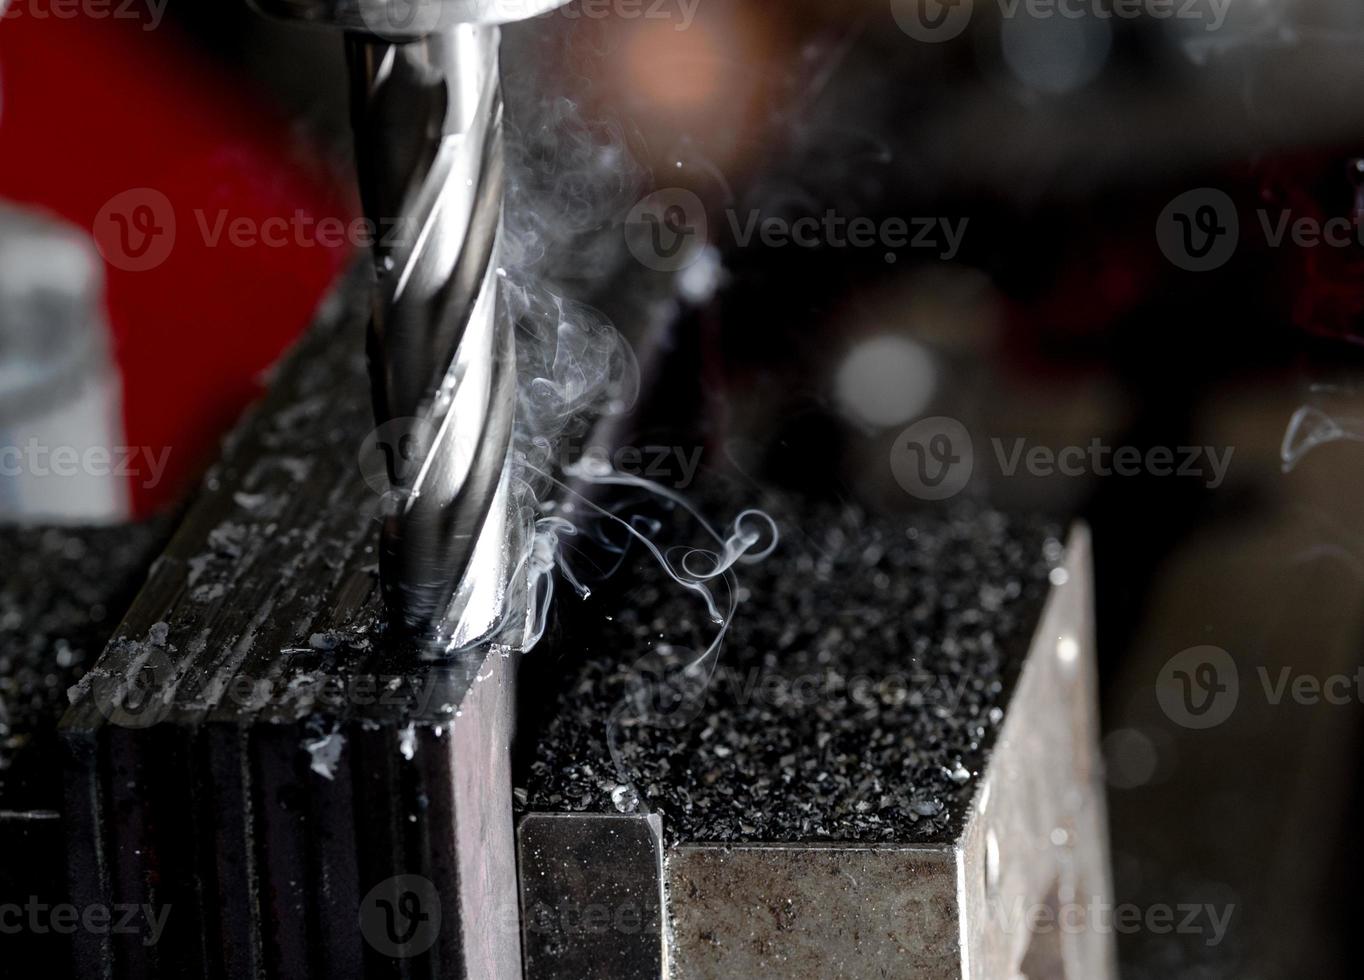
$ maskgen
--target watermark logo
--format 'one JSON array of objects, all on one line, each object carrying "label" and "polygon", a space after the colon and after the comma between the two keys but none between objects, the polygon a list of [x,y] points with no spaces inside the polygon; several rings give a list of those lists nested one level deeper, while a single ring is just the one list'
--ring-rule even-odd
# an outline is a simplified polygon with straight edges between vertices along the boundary
[{"label": "watermark logo", "polygon": [[1225,193],[1204,188],[1179,195],[1163,211],[1157,226],[1158,243],[1169,261],[1181,269],[1197,272],[1209,271],[1225,265],[1244,240],[1269,249],[1293,248],[1302,250],[1323,248],[1359,250],[1364,247],[1364,221],[1357,215],[1329,215],[1295,213],[1292,209],[1259,207],[1253,211],[1255,220],[1242,229],[1234,204]]},{"label": "watermark logo", "polygon": [[414,487],[437,436],[437,429],[431,421],[421,418],[405,417],[388,421],[372,431],[362,443],[357,459],[362,476],[369,487],[379,496],[387,496],[391,493],[405,493]]},{"label": "watermark logo", "polygon": [[625,222],[625,235],[627,246],[634,257],[646,267],[659,272],[676,272],[694,264],[708,241],[708,224],[705,208],[699,197],[690,191],[680,188],[667,188],[652,193],[633,207]]},{"label": "watermark logo", "polygon": [[[990,438],[991,453],[981,457],[981,462],[992,461],[1000,477],[1012,478],[1024,475],[1036,478],[1123,477],[1147,476],[1161,478],[1200,479],[1209,490],[1217,490],[1227,479],[1235,447],[1197,446],[1167,447],[1110,446],[1096,436],[1086,445],[1050,446],[1030,443],[1025,439]],[[972,476],[975,459],[970,435],[959,421],[947,417],[922,420],[901,433],[892,446],[890,460],[893,476],[906,492],[922,500],[945,500],[963,491]]]},{"label": "watermark logo", "polygon": [[428,35],[441,27],[443,3],[432,0],[384,0],[377,2],[363,0],[359,5],[361,17],[371,33],[385,40],[400,41]]},{"label": "watermark logo", "polygon": [[113,652],[126,654],[127,669],[111,673],[97,667],[91,678],[90,694],[96,709],[112,724],[125,728],[138,729],[150,727],[160,721],[167,703],[167,697],[174,687],[175,667],[166,648],[166,626],[158,623],[152,630],[147,642],[120,641]]},{"label": "watermark logo", "polygon": [[93,226],[93,234],[98,251],[110,265],[123,271],[132,272],[150,271],[164,263],[172,251],[176,235],[175,211],[168,197],[160,191],[149,188],[136,188],[122,192],[111,199],[98,211]]},{"label": "watermark logo", "polygon": [[1225,265],[1236,251],[1240,238],[1239,218],[1233,201],[1225,192],[1211,188],[1200,188],[1183,193],[1170,202],[1159,216],[1156,233],[1159,246],[1168,260],[1179,268],[1193,272],[1212,271]]},{"label": "watermark logo", "polygon": [[891,0],[891,8],[895,21],[901,30],[913,39],[928,43],[942,43],[960,36],[969,24],[973,10],[973,0]]},{"label": "watermark logo", "polygon": [[891,468],[896,481],[910,495],[925,501],[941,501],[955,496],[966,487],[974,470],[974,449],[970,434],[958,420],[945,417],[934,417],[919,421],[902,432],[893,445],[891,453]]},{"label": "watermark logo", "polygon": [[392,877],[375,886],[365,897],[360,906],[359,925],[363,937],[377,952],[395,959],[405,959],[421,955],[431,948],[439,935],[441,923],[441,900],[435,885],[422,875],[405,874]]},{"label": "watermark logo", "polygon": [[1364,702],[1364,665],[1351,672],[1320,675],[1296,671],[1291,665],[1273,669],[1264,665],[1255,666],[1254,674],[1257,684],[1240,685],[1237,665],[1226,651],[1213,646],[1201,646],[1179,653],[1167,663],[1158,678],[1157,698],[1166,715],[1177,724],[1193,729],[1208,729],[1224,723],[1238,706],[1246,702],[1246,696],[1263,697],[1264,704],[1272,708],[1288,705],[1316,708],[1322,706],[1357,706]]},{"label": "watermark logo", "polygon": [[681,649],[661,644],[635,662],[628,678],[626,698],[622,705],[624,715],[633,721],[650,727],[667,728],[683,728],[698,718],[704,709],[710,686],[710,662],[689,649]]},{"label": "watermark logo", "polygon": [[1159,675],[1156,690],[1158,703],[1166,715],[1177,724],[1193,730],[1209,729],[1224,723],[1236,708],[1240,692],[1238,669],[1232,657],[1223,649],[1212,646],[1198,646],[1178,653],[1165,664]]}]

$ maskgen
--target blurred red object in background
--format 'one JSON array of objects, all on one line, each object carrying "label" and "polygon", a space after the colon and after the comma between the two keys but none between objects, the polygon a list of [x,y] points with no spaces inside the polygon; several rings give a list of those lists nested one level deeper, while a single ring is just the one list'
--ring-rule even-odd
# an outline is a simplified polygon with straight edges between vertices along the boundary
[{"label": "blurred red object in background", "polygon": [[165,475],[153,487],[136,478],[130,484],[134,513],[144,515],[175,501],[216,453],[217,440],[259,390],[259,376],[304,329],[354,249],[344,234],[318,234],[319,220],[335,231],[355,213],[354,203],[337,178],[242,81],[201,60],[173,27],[130,20],[25,16],[24,0],[16,0],[0,28],[0,197],[47,210],[93,233],[106,262],[108,314],[123,382],[125,442],[130,446],[171,449]]}]

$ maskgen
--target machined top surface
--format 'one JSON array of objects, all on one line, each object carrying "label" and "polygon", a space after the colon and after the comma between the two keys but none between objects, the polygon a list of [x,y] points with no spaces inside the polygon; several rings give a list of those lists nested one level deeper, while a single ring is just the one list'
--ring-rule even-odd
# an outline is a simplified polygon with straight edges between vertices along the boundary
[{"label": "machined top surface", "polygon": [[318,323],[277,371],[269,393],[228,438],[223,453],[100,660],[69,693],[73,704],[62,724],[69,731],[90,731],[106,725],[138,730],[162,723],[181,726],[270,724],[314,726],[319,740],[347,723],[448,727],[483,671],[488,650],[449,660],[426,660],[419,648],[386,632],[378,587],[377,534],[385,476],[374,444],[362,340],[365,310],[363,278],[352,278],[334,297]]},{"label": "machined top surface", "polygon": [[1043,520],[1014,518],[970,504],[911,516],[875,518],[852,506],[799,504],[773,511],[785,537],[778,551],[760,565],[741,568],[742,603],[702,705],[684,724],[649,724],[627,707],[640,685],[640,659],[658,644],[711,636],[704,608],[649,561],[637,561],[620,574],[629,584],[613,594],[565,600],[563,629],[525,661],[522,684],[548,687],[553,706],[518,772],[517,797],[524,810],[659,812],[672,842],[944,842],[959,832],[1049,591],[1049,573],[1063,558],[1061,526]]}]

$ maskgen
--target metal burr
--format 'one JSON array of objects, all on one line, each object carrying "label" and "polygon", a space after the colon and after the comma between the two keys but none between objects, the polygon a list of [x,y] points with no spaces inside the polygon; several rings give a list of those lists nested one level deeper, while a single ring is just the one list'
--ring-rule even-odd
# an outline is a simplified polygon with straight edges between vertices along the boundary
[{"label": "metal burr", "polygon": [[446,647],[461,647],[484,637],[506,618],[520,558],[512,541],[509,456],[516,405],[515,352],[512,325],[498,297],[498,259],[504,179],[498,24],[544,13],[563,0],[252,0],[264,13],[345,30],[358,172],[364,207],[377,232],[374,252],[377,286],[368,347],[375,411],[393,492],[382,528],[380,575],[391,624],[408,635],[437,638]]}]

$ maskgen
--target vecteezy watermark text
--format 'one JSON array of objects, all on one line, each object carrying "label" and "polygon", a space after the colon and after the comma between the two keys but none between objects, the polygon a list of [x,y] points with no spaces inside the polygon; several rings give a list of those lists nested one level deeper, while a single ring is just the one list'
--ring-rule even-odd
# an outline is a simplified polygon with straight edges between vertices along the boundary
[{"label": "vecteezy watermark text", "polygon": [[[1095,436],[1088,444],[1056,447],[1029,443],[1024,437],[1010,440],[996,437],[989,441],[996,470],[1005,479],[1025,474],[1034,477],[1140,477],[1200,479],[1208,489],[1218,489],[1225,481],[1235,452],[1234,447],[1196,446],[1156,447],[1114,446]],[[975,445],[970,433],[956,418],[936,417],[923,419],[901,432],[891,447],[890,463],[894,477],[905,491],[922,500],[935,501],[949,499],[965,489],[977,469]]]},{"label": "vecteezy watermark text", "polygon": [[583,468],[588,474],[620,474],[646,480],[678,490],[688,489],[693,484],[701,463],[704,450],[701,446],[686,447],[677,445],[620,446],[609,449],[599,446],[584,446],[580,439],[570,437],[561,441],[558,452],[560,468],[566,468],[570,465]]},{"label": "vecteezy watermark text", "polygon": [[[759,208],[744,210],[726,208],[723,230],[736,248],[881,249],[887,262],[895,262],[902,250],[927,251],[946,262],[958,256],[970,221],[969,217],[921,216],[848,216],[833,209],[797,216],[771,214]],[[693,192],[680,188],[665,188],[647,195],[632,208],[624,221],[624,235],[628,249],[642,265],[660,272],[677,272],[697,262],[710,241],[710,222],[704,202]]]},{"label": "vecteezy watermark text", "polygon": [[735,243],[741,248],[749,247],[755,240],[768,248],[798,247],[803,248],[883,248],[892,262],[898,251],[907,248],[933,251],[944,261],[950,261],[958,255],[970,218],[892,216],[879,219],[863,216],[850,218],[830,209],[819,216],[809,215],[793,219],[766,215],[754,208],[742,214],[731,209],[726,211],[727,221]]},{"label": "vecteezy watermark text", "polygon": [[0,3],[0,19],[67,20],[86,18],[93,20],[140,20],[143,31],[151,31],[160,26],[169,0],[10,0],[9,4]]},{"label": "vecteezy watermark text", "polygon": [[146,446],[101,446],[78,448],[69,445],[49,446],[32,437],[23,445],[0,445],[0,478],[27,476],[38,478],[110,477],[139,480],[144,490],[156,487],[163,477],[171,452],[171,447],[154,448]]},{"label": "vecteezy watermark text", "polygon": [[[830,669],[791,674],[753,667],[743,671],[723,664],[711,674],[690,675],[686,670],[669,670],[667,664],[647,655],[637,662],[627,682],[627,718],[649,724],[677,724],[697,718],[711,696],[742,706],[752,705],[781,711],[810,709],[820,706],[869,710],[882,706],[895,706],[918,700],[952,714],[959,708],[969,685],[965,680],[954,684],[945,678],[920,671],[874,675],[846,675]],[[994,708],[989,715],[992,724],[1003,718],[1002,710]],[[969,777],[965,770],[958,770],[960,777]]]},{"label": "vecteezy watermark text", "polygon": [[603,20],[607,19],[665,21],[673,22],[675,31],[687,30],[694,21],[702,0],[578,0],[578,2],[560,5],[539,15],[546,18],[557,17],[567,20]]},{"label": "vecteezy watermark text", "polygon": [[[1055,19],[1074,20],[1089,18],[1100,21],[1149,19],[1155,21],[1173,20],[1200,26],[1209,32],[1219,30],[1225,21],[1233,0],[994,0],[999,18],[1006,21],[1025,18],[1042,21]],[[921,42],[942,43],[960,36],[970,24],[976,7],[986,8],[986,0],[889,0],[895,21],[905,34]]]},{"label": "vecteezy watermark text", "polygon": [[287,215],[242,215],[225,208],[212,211],[198,207],[186,216],[178,212],[168,196],[154,188],[134,188],[115,195],[99,211],[93,223],[94,240],[102,256],[115,268],[129,272],[145,272],[161,267],[170,257],[177,243],[191,236],[205,248],[265,249],[371,249],[379,245],[389,250],[411,245],[419,240],[420,229],[414,218],[397,216],[380,218],[319,216],[300,208]]},{"label": "vecteezy watermark text", "polygon": [[202,241],[209,247],[253,248],[263,246],[269,248],[339,248],[345,246],[372,248],[379,245],[390,249],[415,243],[422,229],[412,216],[375,219],[359,217],[347,221],[337,217],[318,217],[298,208],[289,216],[278,215],[263,218],[235,215],[223,208],[211,213],[201,209],[194,209],[193,216]]},{"label": "vecteezy watermark text", "polygon": [[158,907],[148,904],[118,903],[111,905],[97,903],[80,907],[67,903],[49,904],[42,902],[35,896],[29,896],[24,904],[12,903],[0,904],[0,934],[14,935],[19,933],[71,935],[81,931],[97,935],[125,935],[142,936],[142,945],[150,947],[160,941],[171,911],[170,905]]},{"label": "vecteezy watermark text", "polygon": [[[614,934],[626,936],[640,935],[658,928],[659,911],[657,907],[625,900],[618,904],[598,903],[559,902],[552,906],[544,902],[538,902],[526,910],[524,926],[526,932],[534,935],[587,937]],[[514,929],[517,924],[516,909],[512,909],[509,919]]]},{"label": "vecteezy watermark text", "polygon": [[[233,708],[239,711],[259,711],[269,706],[306,705],[319,710],[339,710],[348,706],[402,708],[453,716],[458,708],[452,703],[435,701],[446,693],[438,678],[361,673],[343,676],[314,673],[287,682],[239,673],[226,677],[182,677],[171,657],[166,624],[156,624],[145,642],[118,640],[137,661],[137,669],[128,673],[108,674],[96,671],[86,676],[93,705],[114,724],[133,730],[159,724],[169,706],[167,698],[173,694],[180,702]],[[345,639],[331,634],[314,634],[306,647],[288,650],[284,653],[331,652],[343,644]],[[190,593],[194,601],[212,601],[221,595]]]},{"label": "vecteezy watermark text", "polygon": [[1041,477],[1055,476],[1080,477],[1085,475],[1131,477],[1143,475],[1202,479],[1207,489],[1217,489],[1224,481],[1234,454],[1234,447],[1193,446],[1171,447],[1160,446],[1143,449],[1132,446],[1112,447],[1096,437],[1086,446],[1072,445],[1058,449],[1041,445],[1030,445],[1022,437],[1009,442],[995,437],[991,442],[1000,471],[1005,477],[1012,477],[1022,469],[1029,475]]},{"label": "vecteezy watermark text", "polygon": [[1009,902],[992,898],[989,903],[991,921],[1006,933],[1037,935],[1057,933],[1072,935],[1090,933],[1130,935],[1134,934],[1206,936],[1205,945],[1216,946],[1223,941],[1236,908],[1234,904],[1220,906],[1210,903],[1153,904],[1145,907],[1132,903],[1113,903],[1093,896],[1084,902],[1028,902],[1021,899]]}]

